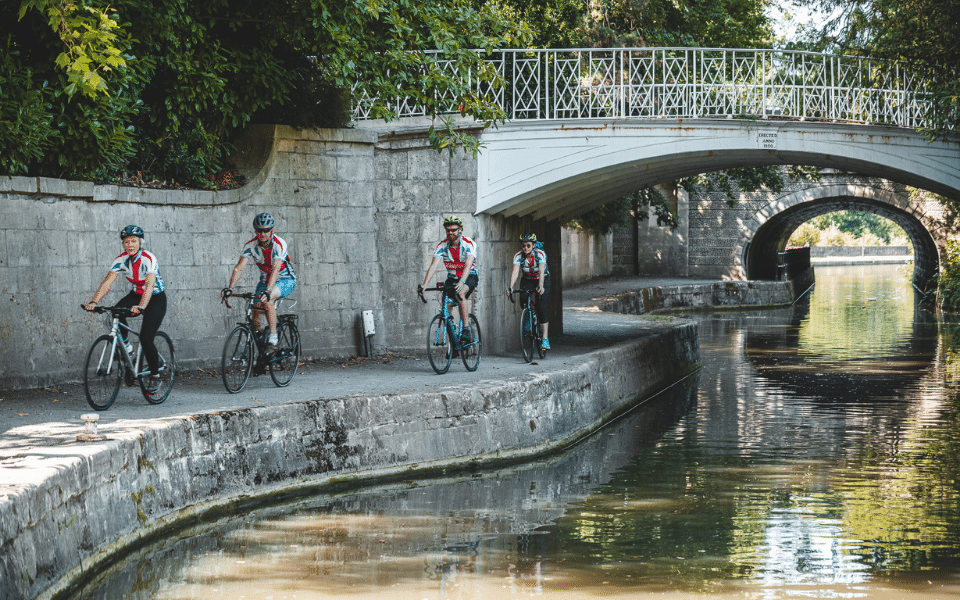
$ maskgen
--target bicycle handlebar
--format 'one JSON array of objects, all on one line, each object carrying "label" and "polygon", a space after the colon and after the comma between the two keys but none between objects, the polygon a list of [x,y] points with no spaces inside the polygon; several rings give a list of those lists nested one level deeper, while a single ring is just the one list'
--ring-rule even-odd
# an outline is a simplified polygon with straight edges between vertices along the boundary
[{"label": "bicycle handlebar", "polygon": [[232,308],[230,304],[228,299],[231,297],[237,297],[248,300],[254,297],[254,294],[250,292],[236,293],[228,290],[230,288],[224,288],[221,292],[221,302],[225,304],[228,308]]},{"label": "bicycle handlebar", "polygon": [[87,311],[86,306],[87,305],[81,304],[82,309],[88,312],[100,313],[104,313],[108,312],[119,317],[132,317],[141,316],[143,313],[133,314],[129,307],[107,307],[97,306],[91,310]]},{"label": "bicycle handlebar", "polygon": [[444,291],[445,289],[443,282],[437,282],[436,287],[430,288],[425,288],[424,289],[422,285],[418,285],[417,291],[418,295],[422,302],[426,304],[428,302],[423,294],[426,291]]}]

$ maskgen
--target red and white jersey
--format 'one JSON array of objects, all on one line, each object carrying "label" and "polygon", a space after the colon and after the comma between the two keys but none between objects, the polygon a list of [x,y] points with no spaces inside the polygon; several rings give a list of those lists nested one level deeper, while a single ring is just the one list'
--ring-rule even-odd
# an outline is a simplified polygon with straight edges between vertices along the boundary
[{"label": "red and white jersey", "polygon": [[475,242],[465,236],[460,236],[460,243],[458,247],[451,247],[446,239],[442,241],[437,245],[434,255],[442,259],[447,270],[448,277],[452,277],[463,278],[463,273],[467,258],[472,256],[474,260],[471,269],[470,274],[478,274],[477,248]]},{"label": "red and white jersey", "polygon": [[160,274],[158,262],[154,254],[142,249],[137,255],[131,257],[125,252],[120,254],[115,260],[110,270],[124,276],[129,281],[133,284],[134,291],[138,294],[143,294],[147,275],[153,273],[156,277],[153,292],[154,296],[164,291],[164,283]]},{"label": "red and white jersey", "polygon": [[[522,266],[521,267],[524,278],[539,278],[539,265],[542,264],[546,265],[547,259],[545,252],[535,248],[529,256],[524,256],[522,251],[518,252],[514,258],[513,264]],[[549,275],[549,270],[545,267],[545,276]]]},{"label": "red and white jersey", "polygon": [[261,247],[256,237],[246,243],[241,252],[241,256],[245,257],[253,261],[261,271],[261,280],[266,280],[272,270],[275,263],[279,261],[282,265],[279,275],[279,279],[289,278],[296,279],[293,271],[289,268],[287,243],[279,236],[273,234],[271,245],[266,249]]}]

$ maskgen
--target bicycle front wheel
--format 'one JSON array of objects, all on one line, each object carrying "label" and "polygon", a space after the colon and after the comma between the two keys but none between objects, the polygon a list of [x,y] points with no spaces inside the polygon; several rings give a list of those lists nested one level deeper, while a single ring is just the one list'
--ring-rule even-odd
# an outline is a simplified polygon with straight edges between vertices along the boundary
[{"label": "bicycle front wheel", "polygon": [[533,309],[527,307],[522,310],[520,322],[520,337],[521,347],[524,359],[528,363],[533,360],[534,348],[537,342],[536,337],[536,320]]},{"label": "bicycle front wheel", "polygon": [[475,371],[478,367],[480,361],[482,348],[480,327],[478,321],[474,315],[470,313],[469,320],[469,336],[466,341],[461,344],[460,355],[464,365],[468,371]]},{"label": "bicycle front wheel", "polygon": [[123,367],[119,353],[119,348],[114,346],[113,336],[107,335],[102,335],[95,340],[87,355],[84,371],[84,390],[89,405],[95,410],[100,411],[107,410],[113,403],[117,397],[121,382]]},{"label": "bicycle front wheel", "polygon": [[[159,383],[155,389],[151,389],[148,376],[139,375],[138,379],[143,397],[151,404],[160,404],[167,398],[173,386],[176,367],[175,355],[171,338],[164,332],[158,331],[154,339],[154,343],[158,353],[159,367],[158,365]],[[141,354],[140,362],[145,364],[146,360]]]},{"label": "bicycle front wheel", "polygon": [[237,325],[229,335],[224,346],[221,364],[221,372],[224,385],[229,393],[237,393],[242,390],[250,375],[253,364],[253,341],[250,335],[250,331],[245,325]]},{"label": "bicycle front wheel", "polygon": [[295,324],[289,323],[281,326],[278,332],[278,341],[275,353],[269,363],[270,376],[276,386],[283,387],[288,386],[298,370],[301,348],[299,332]]},{"label": "bicycle front wheel", "polygon": [[428,328],[427,343],[427,352],[432,367],[437,374],[441,374],[446,373],[450,366],[452,359],[452,341],[447,328],[446,323],[442,316],[438,314],[432,320]]}]

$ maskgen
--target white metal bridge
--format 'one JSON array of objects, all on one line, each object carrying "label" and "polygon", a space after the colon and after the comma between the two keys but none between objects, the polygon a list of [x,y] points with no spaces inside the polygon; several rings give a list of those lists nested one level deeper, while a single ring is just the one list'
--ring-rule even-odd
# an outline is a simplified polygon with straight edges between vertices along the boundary
[{"label": "white metal bridge", "polygon": [[[931,97],[921,77],[907,65],[857,57],[796,51],[757,49],[656,48],[624,48],[614,49],[533,50],[529,49],[495,51],[484,59],[502,77],[502,87],[479,82],[471,73],[462,75],[478,94],[486,95],[502,109],[508,121],[531,120],[726,118],[779,118],[883,124],[907,128],[924,127]],[[399,118],[425,115],[424,108],[400,99],[393,107]],[[354,116],[358,121],[371,118],[370,98],[361,98],[355,106]],[[453,72],[453,65],[438,55],[436,64]],[[449,113],[457,112],[454,98],[450,98]]]}]

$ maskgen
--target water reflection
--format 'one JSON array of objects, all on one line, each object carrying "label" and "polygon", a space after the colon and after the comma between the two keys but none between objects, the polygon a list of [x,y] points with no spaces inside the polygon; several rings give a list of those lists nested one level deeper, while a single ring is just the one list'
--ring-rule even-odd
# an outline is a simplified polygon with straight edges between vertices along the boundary
[{"label": "water reflection", "polygon": [[[208,525],[202,533],[144,551],[116,570],[111,579],[84,592],[83,598],[323,598],[348,595],[354,598],[502,598],[523,595],[565,598],[640,596],[762,598],[960,598],[960,403],[957,392],[959,346],[941,344],[936,321],[916,310],[893,270],[856,274],[872,292],[838,291],[829,271],[819,267],[817,287],[808,306],[785,311],[725,312],[703,317],[699,330],[704,366],[697,382],[675,388],[647,410],[639,411],[566,454],[537,464],[457,480],[409,482],[362,493],[314,498],[281,507],[268,507],[233,521]],[[857,306],[876,306],[882,317],[861,314]]]}]

